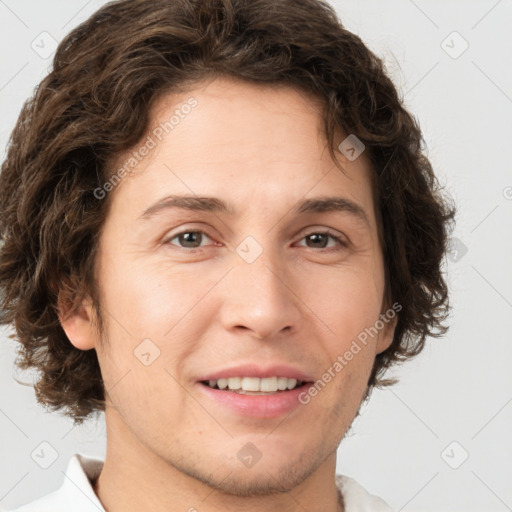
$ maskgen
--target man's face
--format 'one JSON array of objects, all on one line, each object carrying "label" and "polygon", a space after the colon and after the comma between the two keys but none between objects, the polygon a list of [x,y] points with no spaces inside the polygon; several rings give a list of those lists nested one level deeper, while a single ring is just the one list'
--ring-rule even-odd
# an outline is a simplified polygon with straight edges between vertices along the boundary
[{"label": "man's face", "polygon": [[[199,380],[246,363],[264,369],[276,364],[289,366],[318,382],[362,331],[375,324],[383,310],[384,274],[370,183],[370,170],[364,154],[352,162],[339,155],[345,174],[336,167],[320,134],[322,120],[319,103],[289,88],[272,89],[218,79],[182,94],[164,96],[153,108],[150,129],[135,151],[152,137],[149,152],[113,192],[113,203],[101,238],[98,267],[108,343],[95,342],[110,404],[106,412],[107,422],[118,443],[150,458],[153,464],[166,464],[219,490],[239,494],[294,487],[330,459],[359,409],[376,353],[390,346],[392,332],[384,328],[361,348],[305,405],[296,399],[283,406],[276,394],[256,397],[229,391],[211,391]],[[148,209],[170,195],[214,197],[227,203],[233,212],[182,209],[174,207]],[[336,196],[359,206],[366,214],[367,222],[350,207],[332,211],[296,213],[296,205],[304,200]],[[170,119],[177,108],[182,113],[169,134],[151,130]],[[238,406],[227,405],[220,396],[236,397]],[[181,108],[191,96],[198,102],[191,108]]]}]

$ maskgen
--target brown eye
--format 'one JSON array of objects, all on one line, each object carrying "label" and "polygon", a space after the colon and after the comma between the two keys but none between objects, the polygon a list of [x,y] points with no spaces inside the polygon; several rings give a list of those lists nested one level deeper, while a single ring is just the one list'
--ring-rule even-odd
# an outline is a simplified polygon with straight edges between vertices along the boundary
[{"label": "brown eye", "polygon": [[[334,250],[339,250],[339,249],[347,246],[347,243],[340,237],[332,233],[325,231],[327,232],[314,232],[309,234],[305,236],[302,240],[306,240],[307,246],[309,248],[317,249],[329,251]],[[328,247],[327,246],[329,239],[335,240],[334,246]]]},{"label": "brown eye", "polygon": [[[180,233],[175,234],[173,237],[168,239],[165,243],[171,243],[172,240],[178,239],[179,243],[182,248],[188,248],[193,249],[200,248],[203,237],[210,238],[203,232],[198,230],[190,231],[184,231]],[[172,243],[171,245],[177,245]]]}]

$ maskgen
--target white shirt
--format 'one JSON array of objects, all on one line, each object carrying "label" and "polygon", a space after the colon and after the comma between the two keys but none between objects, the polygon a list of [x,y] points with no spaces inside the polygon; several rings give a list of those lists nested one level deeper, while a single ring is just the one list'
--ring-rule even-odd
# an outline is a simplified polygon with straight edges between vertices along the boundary
[{"label": "white shirt", "polygon": [[[9,510],[0,509],[0,512],[106,512],[92,487],[91,482],[99,476],[103,465],[103,460],[88,457],[77,453],[72,456],[67,467],[64,480],[60,488],[55,491],[18,508]],[[336,474],[336,483],[343,496],[345,504],[345,512],[394,512],[380,497],[369,494],[357,481],[350,477]]]}]

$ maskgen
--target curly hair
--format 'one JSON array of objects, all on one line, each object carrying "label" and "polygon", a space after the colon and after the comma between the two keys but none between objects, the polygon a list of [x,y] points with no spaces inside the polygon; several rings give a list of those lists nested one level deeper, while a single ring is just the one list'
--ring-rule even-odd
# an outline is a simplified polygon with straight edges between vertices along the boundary
[{"label": "curly hair", "polygon": [[331,5],[322,0],[125,0],[107,3],[65,37],[56,50],[51,70],[26,102],[12,131],[0,175],[0,325],[13,324],[19,347],[16,364],[21,369],[35,368],[40,374],[35,386],[37,401],[53,410],[61,410],[78,424],[104,408],[105,392],[96,350],[78,350],[69,341],[59,321],[59,303],[77,307],[87,293],[91,296],[101,330],[100,297],[95,265],[100,237],[111,203],[111,194],[99,201],[93,192],[113,175],[112,160],[135,145],[147,130],[151,106],[164,94],[184,89],[205,78],[223,76],[256,83],[280,84],[294,87],[322,100],[325,132],[331,157],[335,160],[335,130],[356,135],[365,145],[372,169],[385,271],[385,297],[402,305],[390,348],[377,355],[368,382],[366,398],[374,387],[394,385],[398,379],[382,379],[387,368],[420,353],[428,336],[440,336],[446,332],[445,321],[449,313],[448,291],[441,268],[455,209],[444,196],[427,157],[419,124],[406,109],[382,62],[358,37],[344,28]]}]

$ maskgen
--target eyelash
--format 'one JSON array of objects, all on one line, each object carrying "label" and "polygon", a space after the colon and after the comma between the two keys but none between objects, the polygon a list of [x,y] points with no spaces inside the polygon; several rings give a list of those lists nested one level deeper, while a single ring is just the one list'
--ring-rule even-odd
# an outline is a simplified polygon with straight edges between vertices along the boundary
[{"label": "eyelash", "polygon": [[[348,243],[341,237],[336,235],[329,231],[313,231],[305,235],[300,239],[303,240],[308,237],[312,235],[321,235],[328,236],[336,241],[339,247],[323,248],[317,250],[326,253],[334,252],[342,249],[347,247]],[[163,241],[163,244],[176,245],[169,243],[173,240],[181,235],[191,233],[200,233],[206,236],[211,239],[209,235],[203,231],[199,230],[192,230],[188,229],[177,233]],[[177,246],[179,249],[183,249],[189,252],[193,252],[202,249],[203,247],[190,248],[182,247]],[[308,248],[311,249],[315,248]]]}]

